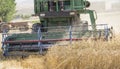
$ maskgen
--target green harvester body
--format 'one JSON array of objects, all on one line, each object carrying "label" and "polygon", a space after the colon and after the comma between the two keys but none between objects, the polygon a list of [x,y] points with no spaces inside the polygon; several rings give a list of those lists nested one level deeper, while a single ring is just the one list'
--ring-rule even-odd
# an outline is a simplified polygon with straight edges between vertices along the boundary
[{"label": "green harvester body", "polygon": [[96,25],[95,21],[94,12],[93,10],[89,10],[85,8],[89,7],[90,4],[88,4],[88,1],[84,0],[34,0],[34,7],[35,15],[38,15],[42,24],[46,27],[54,26],[58,26],[60,24],[62,26],[67,26],[74,25],[75,21],[76,23],[76,18],[78,18],[77,21],[81,20],[80,19],[80,15],[83,14],[89,14],[90,16],[91,24],[93,29],[94,28],[95,30]]}]

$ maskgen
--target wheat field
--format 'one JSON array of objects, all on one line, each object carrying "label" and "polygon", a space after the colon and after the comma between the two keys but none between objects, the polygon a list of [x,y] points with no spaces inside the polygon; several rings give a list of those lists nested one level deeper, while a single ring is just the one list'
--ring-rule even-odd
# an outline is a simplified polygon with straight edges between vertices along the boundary
[{"label": "wheat field", "polygon": [[18,57],[5,58],[2,56],[2,52],[0,52],[0,69],[120,69],[120,37],[117,37],[112,40],[107,42],[108,41],[101,41],[103,40],[95,41],[90,40],[86,41],[83,41],[75,42],[71,45],[67,46],[55,46],[49,49],[48,53],[44,56],[38,55],[39,56],[32,55],[23,59]]},{"label": "wheat field", "polygon": [[[50,48],[48,52],[45,56],[37,55],[38,56],[32,55],[23,59],[19,57],[14,57],[6,58],[2,56],[2,52],[0,49],[0,69],[120,69],[120,36],[118,35],[112,40],[107,42],[105,41],[100,40],[98,41],[90,41],[92,40],[85,41],[75,42],[71,45],[67,46],[57,46]],[[97,23],[107,23],[114,27],[115,31],[119,33],[120,21],[120,13],[115,13],[111,14],[107,13],[109,14],[104,14],[98,15],[99,19],[98,17]],[[1,38],[1,35],[0,37]],[[1,39],[0,40],[1,42]]]}]

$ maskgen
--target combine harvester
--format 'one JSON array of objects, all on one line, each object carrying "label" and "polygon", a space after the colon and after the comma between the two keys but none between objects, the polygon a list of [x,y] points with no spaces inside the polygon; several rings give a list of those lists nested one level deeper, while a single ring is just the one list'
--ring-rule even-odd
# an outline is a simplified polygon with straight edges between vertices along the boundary
[{"label": "combine harvester", "polygon": [[[40,22],[40,23],[34,23],[31,29],[32,31],[28,33],[23,32],[25,33],[19,32],[20,33],[14,32],[12,32],[12,33],[4,31],[2,35],[2,46],[3,54],[4,56],[21,55],[26,55],[26,52],[30,54],[42,54],[44,50],[46,50],[50,47],[55,45],[58,42],[64,42],[72,43],[72,41],[76,41],[83,40],[91,39],[96,40],[102,38],[107,41],[110,33],[110,31],[107,24],[104,24],[96,25],[95,20],[96,22],[96,14],[94,10],[92,10],[86,9],[90,6],[90,2],[85,0],[34,0],[34,4],[35,16],[39,16]],[[82,21],[80,17],[81,15],[82,14],[89,14],[91,22],[91,26],[90,24],[89,26],[87,21]],[[58,46],[64,46],[64,44],[58,44]]]}]

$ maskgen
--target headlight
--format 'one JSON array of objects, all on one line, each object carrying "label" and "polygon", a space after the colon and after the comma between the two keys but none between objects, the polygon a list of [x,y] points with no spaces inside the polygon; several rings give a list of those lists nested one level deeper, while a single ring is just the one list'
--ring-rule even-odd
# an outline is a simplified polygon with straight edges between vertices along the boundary
[{"label": "headlight", "polygon": [[44,17],[46,15],[44,14],[40,14],[41,17]]},{"label": "headlight", "polygon": [[70,15],[75,15],[75,12],[70,12]]}]

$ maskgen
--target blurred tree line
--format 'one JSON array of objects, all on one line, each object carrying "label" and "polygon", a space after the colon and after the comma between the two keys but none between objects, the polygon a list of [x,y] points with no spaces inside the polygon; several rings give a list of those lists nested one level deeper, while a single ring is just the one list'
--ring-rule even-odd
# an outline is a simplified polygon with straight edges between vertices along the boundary
[{"label": "blurred tree line", "polygon": [[15,12],[16,5],[15,0],[0,0],[0,19],[5,22],[9,22],[13,17],[13,15]]},{"label": "blurred tree line", "polygon": [[25,14],[27,15],[24,14],[15,14],[13,18],[16,19],[23,19],[24,20],[29,19],[33,16],[29,15]]}]

